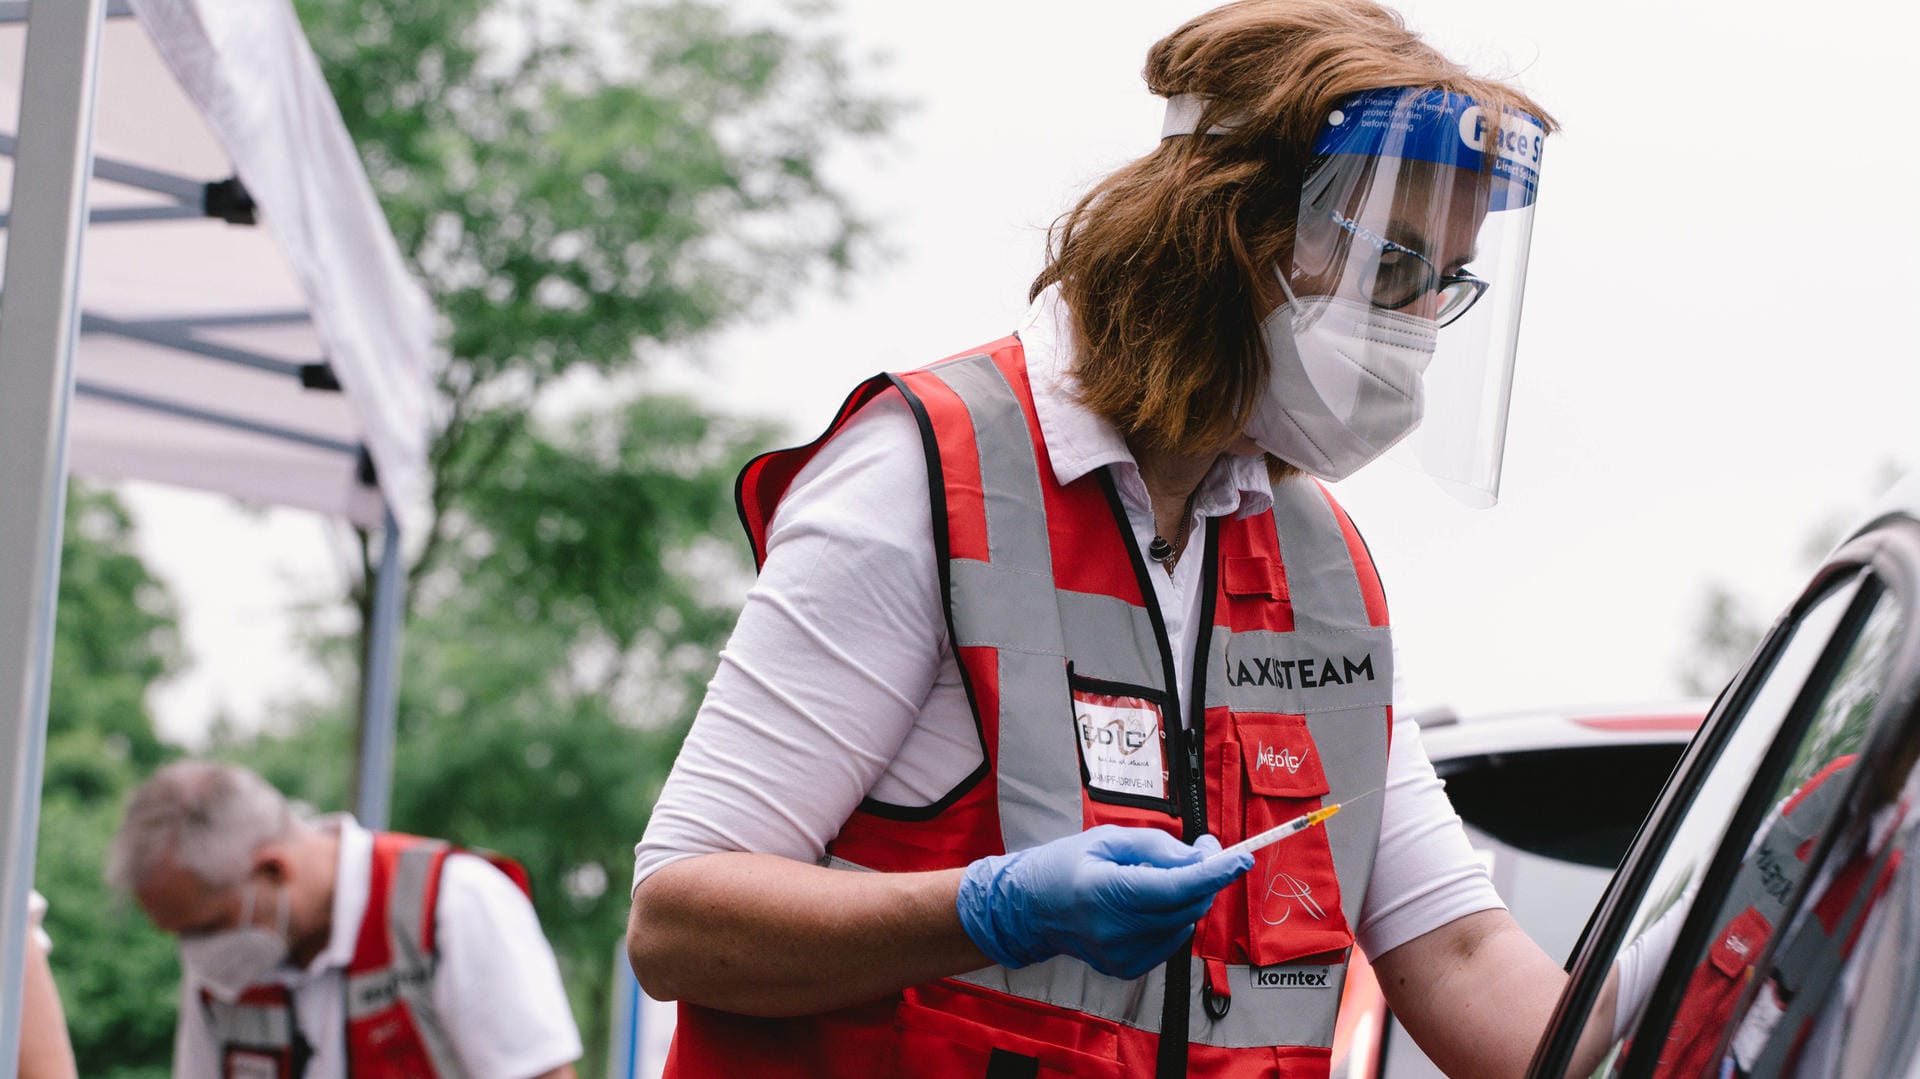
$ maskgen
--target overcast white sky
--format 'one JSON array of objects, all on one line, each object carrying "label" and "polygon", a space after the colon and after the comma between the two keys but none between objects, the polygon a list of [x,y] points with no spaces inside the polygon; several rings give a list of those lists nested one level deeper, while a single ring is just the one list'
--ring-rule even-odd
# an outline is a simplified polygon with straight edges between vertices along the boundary
[{"label": "overcast white sky", "polygon": [[[1803,575],[1802,546],[1817,522],[1869,500],[1881,461],[1920,462],[1920,351],[1912,326],[1920,283],[1920,147],[1912,133],[1911,48],[1920,20],[1911,4],[1632,0],[1576,5],[1523,0],[1407,0],[1407,19],[1477,71],[1514,76],[1566,125],[1545,152],[1501,505],[1485,512],[1462,508],[1421,477],[1383,463],[1336,487],[1379,560],[1396,620],[1407,702],[1478,709],[1627,702],[1671,696],[1704,585],[1727,582],[1768,618],[1792,598]],[[1161,109],[1137,77],[1147,46],[1208,3],[977,0],[960,6],[841,0],[854,45],[891,57],[870,83],[919,102],[887,154],[850,163],[848,179],[899,255],[838,298],[811,297],[780,321],[715,342],[701,388],[719,407],[774,416],[810,438],[858,377],[919,364],[1004,335],[1021,316],[1047,224],[1096,176],[1154,145]],[[146,552],[182,598],[196,669],[157,697],[166,730],[190,733],[216,708],[248,721],[271,715],[276,698],[310,685],[286,634],[289,602],[339,587],[323,523],[293,512],[241,516],[211,498],[137,488]]]}]

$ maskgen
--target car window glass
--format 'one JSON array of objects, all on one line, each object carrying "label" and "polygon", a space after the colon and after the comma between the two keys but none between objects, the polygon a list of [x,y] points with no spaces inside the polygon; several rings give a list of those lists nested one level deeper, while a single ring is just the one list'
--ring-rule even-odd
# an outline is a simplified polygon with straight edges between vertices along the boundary
[{"label": "car window glass", "polygon": [[[1903,952],[1898,932],[1888,933],[1903,893],[1894,889],[1909,845],[1913,738],[1896,738],[1878,759],[1861,759],[1860,752],[1870,733],[1867,723],[1880,700],[1899,641],[1900,621],[1889,602],[1876,610],[1840,673],[1787,776],[1779,819],[1764,827],[1755,845],[1762,853],[1741,866],[1750,879],[1769,856],[1806,883],[1769,952],[1756,964],[1723,1033],[1726,1043],[1713,1059],[1743,1074],[1814,1076],[1869,1074],[1890,1026],[1894,1002],[1885,992],[1886,981],[1899,973],[1884,963]],[[1867,787],[1864,818],[1844,822],[1826,851],[1795,849],[1791,841],[1825,816],[1831,822],[1843,807],[1833,790],[1848,776]],[[1901,788],[1895,796],[1882,800],[1876,792],[1891,787]]]},{"label": "car window glass", "polygon": [[1565,960],[1683,749],[1683,742],[1618,745],[1592,745],[1484,754],[1435,763],[1454,808],[1461,817],[1474,850],[1487,865],[1496,890],[1521,928],[1556,961]]},{"label": "car window glass", "polygon": [[[1659,1050],[1654,1075],[1783,1074],[1789,1050],[1804,1053],[1814,1008],[1840,967],[1842,939],[1853,936],[1866,909],[1863,901],[1882,868],[1874,859],[1820,862],[1821,840],[1844,810],[1848,791],[1863,770],[1858,754],[1887,681],[1905,621],[1896,597],[1882,594],[1821,695],[1781,780],[1769,791],[1771,809],[1750,838],[1725,894],[1719,898],[1706,942],[1691,955],[1670,957],[1667,967],[1685,972],[1686,982],[1670,1018],[1656,1025],[1668,1032]],[[1796,912],[1818,912],[1810,921],[1796,918]],[[1783,925],[1798,928],[1775,941]],[[1808,1075],[1835,1074],[1818,1065]]]},{"label": "car window glass", "polygon": [[[1706,867],[1769,746],[1862,584],[1858,575],[1824,595],[1798,619],[1741,715],[1726,715],[1721,722],[1736,724],[1684,811],[1675,806],[1679,826],[1665,848],[1632,917],[1622,954],[1635,970],[1657,970]],[[1601,994],[1587,1022],[1598,1023],[1612,1045],[1594,1075],[1610,1074],[1621,1047],[1619,1036],[1628,1031],[1646,997],[1643,991],[1627,1002],[1616,1024],[1613,994]],[[1628,980],[1643,987],[1651,985],[1651,978]],[[1657,925],[1663,933],[1648,934]]]}]

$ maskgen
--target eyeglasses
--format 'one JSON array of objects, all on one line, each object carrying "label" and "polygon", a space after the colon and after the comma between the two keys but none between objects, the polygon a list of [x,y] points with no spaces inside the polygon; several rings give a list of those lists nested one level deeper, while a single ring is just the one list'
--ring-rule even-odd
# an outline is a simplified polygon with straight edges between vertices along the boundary
[{"label": "eyeglasses", "polygon": [[1397,310],[1405,307],[1431,292],[1440,294],[1440,306],[1435,316],[1438,326],[1445,327],[1465,314],[1488,288],[1490,283],[1469,273],[1441,274],[1433,263],[1418,251],[1380,236],[1362,224],[1335,211],[1330,211],[1331,219],[1342,228],[1376,248],[1379,253],[1360,283],[1371,303],[1378,307]]}]

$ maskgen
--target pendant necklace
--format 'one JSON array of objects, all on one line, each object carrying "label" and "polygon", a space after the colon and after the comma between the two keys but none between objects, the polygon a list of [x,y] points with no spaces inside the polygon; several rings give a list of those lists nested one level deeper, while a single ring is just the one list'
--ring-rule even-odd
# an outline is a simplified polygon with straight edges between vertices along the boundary
[{"label": "pendant necklace", "polygon": [[1172,542],[1157,533],[1153,538],[1147,552],[1149,558],[1160,564],[1171,574],[1184,549],[1188,535],[1194,500],[1198,490],[1197,484],[1186,498],[1181,514],[1176,525],[1175,538]]}]

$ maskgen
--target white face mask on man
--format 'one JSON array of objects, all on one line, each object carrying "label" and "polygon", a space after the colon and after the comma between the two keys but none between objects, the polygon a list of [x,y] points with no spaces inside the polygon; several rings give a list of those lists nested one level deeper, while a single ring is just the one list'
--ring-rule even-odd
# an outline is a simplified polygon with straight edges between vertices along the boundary
[{"label": "white face mask on man", "polygon": [[1295,297],[1282,275],[1280,283],[1289,300],[1269,314],[1261,326],[1271,365],[1264,393],[1249,419],[1246,433],[1261,449],[1324,480],[1340,481],[1390,448],[1420,424],[1424,406],[1422,379],[1439,343],[1436,321],[1331,296]]},{"label": "white face mask on man", "polygon": [[227,1000],[236,999],[246,988],[263,982],[288,956],[289,895],[285,885],[279,886],[275,928],[270,929],[253,925],[253,901],[255,890],[250,883],[243,891],[242,913],[236,928],[180,939],[179,946],[183,965],[215,996]]}]

